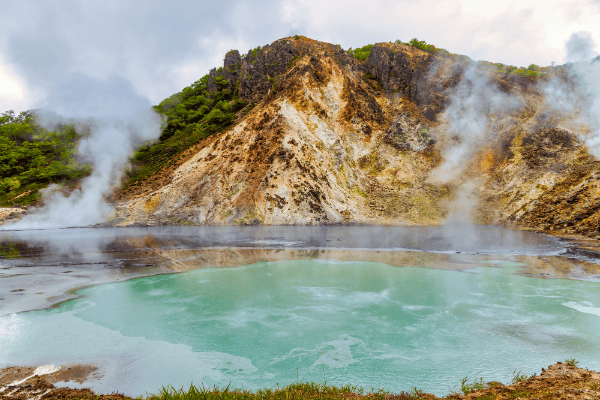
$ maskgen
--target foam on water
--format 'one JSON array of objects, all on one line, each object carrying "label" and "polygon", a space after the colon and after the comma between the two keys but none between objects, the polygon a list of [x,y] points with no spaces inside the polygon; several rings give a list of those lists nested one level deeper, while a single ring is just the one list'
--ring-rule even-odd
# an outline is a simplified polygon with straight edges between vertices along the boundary
[{"label": "foam on water", "polygon": [[580,303],[574,302],[569,302],[561,303],[565,306],[575,310],[583,313],[595,315],[600,317],[600,308],[596,307],[593,307],[593,304],[589,302],[584,302]]},{"label": "foam on water", "polygon": [[[205,384],[220,384],[232,377],[237,378],[256,373],[257,369],[248,358],[216,351],[196,352],[188,345],[148,340],[142,337],[125,337],[118,331],[107,329],[75,317],[76,312],[56,313],[52,321],[38,314],[32,319],[13,320],[19,329],[12,334],[18,335],[18,340],[28,343],[27,353],[40,355],[37,362],[51,360],[58,364],[74,362],[89,363],[98,363],[104,375],[103,380],[88,382],[92,389],[108,392],[116,390],[142,394],[146,392],[149,382],[149,377],[161,377],[161,382],[172,382],[175,386],[189,385],[190,381],[188,375],[191,370]],[[23,364],[22,352],[17,350],[14,341],[3,347],[3,363],[10,365]],[[107,358],[114,362],[106,363]],[[1,323],[6,318],[0,318]]]}]

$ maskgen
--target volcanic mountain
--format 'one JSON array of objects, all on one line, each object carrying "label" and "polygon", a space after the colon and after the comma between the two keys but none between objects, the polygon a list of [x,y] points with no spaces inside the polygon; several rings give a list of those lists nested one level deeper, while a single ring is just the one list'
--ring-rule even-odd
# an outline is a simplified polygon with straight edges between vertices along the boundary
[{"label": "volcanic mountain", "polygon": [[579,112],[558,110],[549,99],[548,85],[557,80],[569,86],[569,76],[550,70],[528,74],[440,51],[428,51],[404,43],[378,43],[371,47],[365,60],[335,45],[297,36],[284,38],[242,56],[236,51],[227,52],[222,68],[210,70],[205,90],[215,94],[219,83],[244,102],[231,126],[199,140],[159,170],[118,191],[112,198],[117,210],[111,225],[197,224],[356,224],[436,225],[456,215],[471,218],[473,222],[539,230],[598,235],[600,164],[584,146],[592,128]]}]

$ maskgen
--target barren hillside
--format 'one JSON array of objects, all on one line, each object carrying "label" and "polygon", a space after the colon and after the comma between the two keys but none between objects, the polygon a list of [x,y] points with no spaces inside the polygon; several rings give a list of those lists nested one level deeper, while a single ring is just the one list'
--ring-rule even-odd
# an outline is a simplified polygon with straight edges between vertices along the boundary
[{"label": "barren hillside", "polygon": [[[405,44],[377,43],[366,60],[361,62],[337,46],[302,37],[281,39],[241,57],[237,51],[228,52],[222,69],[211,71],[208,83],[209,91],[216,80],[222,79],[250,105],[239,111],[233,127],[197,142],[160,171],[118,192],[113,198],[118,210],[111,224],[339,224],[360,223],[420,225],[440,224],[454,211],[453,203],[468,186],[469,212],[478,223],[598,235],[598,175],[600,163],[589,154],[583,143],[589,128],[576,113],[559,112],[548,106],[542,86],[551,78],[510,74],[470,60],[429,53]],[[484,78],[489,92],[511,101],[509,106],[492,105],[482,110],[486,129],[476,139],[460,135],[451,109],[460,94]],[[453,155],[448,148],[467,148],[460,160],[459,174],[446,173],[443,167]],[[431,173],[437,168],[443,179],[432,179]],[[483,102],[491,96],[482,91]]]}]

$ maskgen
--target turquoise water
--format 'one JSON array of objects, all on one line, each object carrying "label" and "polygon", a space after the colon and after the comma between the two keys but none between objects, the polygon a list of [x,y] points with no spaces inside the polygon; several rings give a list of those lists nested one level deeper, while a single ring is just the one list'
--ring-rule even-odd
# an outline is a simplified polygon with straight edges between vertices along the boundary
[{"label": "turquoise water", "polygon": [[357,385],[396,392],[416,386],[438,395],[447,394],[465,376],[509,382],[515,370],[529,375],[557,361],[575,357],[585,367],[600,370],[600,283],[530,278],[514,274],[516,264],[497,262],[464,272],[409,267],[399,268],[379,263],[310,260],[261,263],[239,268],[201,269],[179,274],[157,276],[81,289],[82,298],[64,303],[58,308],[0,317],[1,364],[96,362],[103,365],[104,377],[90,386],[105,393],[117,390],[133,396],[156,391],[162,385],[188,386],[190,382],[255,389],[289,384],[298,380]]}]

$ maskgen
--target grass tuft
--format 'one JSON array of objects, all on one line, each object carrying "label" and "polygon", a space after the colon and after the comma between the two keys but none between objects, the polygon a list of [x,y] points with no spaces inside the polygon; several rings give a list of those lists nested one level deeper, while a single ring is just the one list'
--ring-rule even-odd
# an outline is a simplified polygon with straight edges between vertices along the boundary
[{"label": "grass tuft", "polygon": [[575,359],[566,359],[565,362],[568,365],[575,367],[579,364],[579,363],[580,362]]},{"label": "grass tuft", "polygon": [[460,390],[466,395],[473,392],[484,389],[487,386],[483,383],[483,379],[481,378],[478,380],[475,379],[472,383],[468,383],[469,377],[467,376],[461,380],[461,388]]},{"label": "grass tuft", "polygon": [[[248,390],[224,388],[213,387],[215,388],[198,387],[191,383],[189,390],[176,389],[171,386],[162,387],[159,392],[148,396],[146,400],[290,400],[303,399],[326,400],[358,399],[364,397],[375,400],[384,400],[389,397],[389,393],[382,390],[365,394],[363,388],[348,385],[339,387],[331,386],[321,383],[307,382],[309,383],[294,383],[285,387],[267,388],[253,392]],[[416,398],[403,392],[401,397],[393,397],[405,400],[412,400]]]}]

